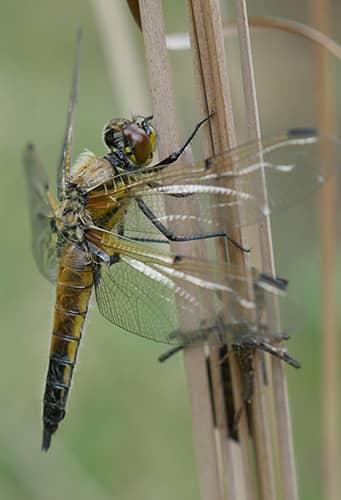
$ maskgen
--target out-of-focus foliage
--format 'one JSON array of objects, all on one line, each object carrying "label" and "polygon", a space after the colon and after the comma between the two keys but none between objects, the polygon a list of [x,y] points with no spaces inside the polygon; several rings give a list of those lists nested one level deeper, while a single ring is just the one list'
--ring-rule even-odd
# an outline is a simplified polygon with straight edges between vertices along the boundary
[{"label": "out-of-focus foliage", "polygon": [[[103,125],[110,117],[121,115],[120,98],[112,89],[92,8],[87,2],[1,0],[0,61],[0,148],[1,152],[0,213],[2,231],[0,260],[1,272],[1,350],[0,483],[1,497],[6,500],[109,499],[143,500],[183,498],[195,500],[199,496],[192,445],[189,407],[181,356],[162,367],[156,361],[163,347],[115,329],[98,315],[95,305],[91,310],[66,417],[55,437],[51,451],[46,456],[40,453],[41,427],[41,404],[53,310],[54,290],[37,272],[31,254],[26,195],[21,160],[23,149],[27,141],[35,142],[53,182],[65,123],[77,26],[83,26],[81,74],[75,150],[87,148],[100,154],[103,150],[100,136]],[[318,321],[318,304],[317,237],[310,218],[313,206],[306,203],[305,210],[295,208],[274,220],[276,247],[279,251],[279,272],[290,278],[298,299],[309,305],[306,326],[290,343],[290,349],[302,362],[303,370],[289,374],[302,499],[317,500],[321,497],[321,440],[311,441],[320,433],[320,345]],[[264,128],[267,132],[284,126],[310,124],[313,120],[310,50],[308,44],[284,35],[268,38],[257,35],[255,42],[255,56],[260,105]],[[189,105],[195,102],[195,93],[187,70],[190,66],[189,54],[171,56],[180,109],[185,109],[181,130],[184,134],[199,116]],[[298,2],[256,1],[250,2],[252,13],[288,16],[307,22],[307,12],[295,10]],[[165,3],[169,29],[181,31],[187,27],[185,21],[173,2],[169,0]],[[241,116],[241,84],[237,77],[232,86],[237,117]],[[127,18],[127,37],[133,36],[137,44],[141,42],[132,20]],[[231,60],[237,74],[237,58],[232,50]],[[243,127],[238,118],[238,128],[243,138]]]}]

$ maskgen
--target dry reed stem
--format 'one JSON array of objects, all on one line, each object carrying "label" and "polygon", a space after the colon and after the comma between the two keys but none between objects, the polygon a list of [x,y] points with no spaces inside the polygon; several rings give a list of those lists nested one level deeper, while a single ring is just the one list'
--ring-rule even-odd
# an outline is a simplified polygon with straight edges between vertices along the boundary
[{"label": "dry reed stem", "polygon": [[[164,156],[177,149],[178,145],[174,98],[172,92],[169,73],[169,67],[161,5],[160,0],[142,0],[139,5],[145,46],[155,122],[159,133],[159,147],[160,155]],[[202,498],[206,500],[221,500],[221,479],[219,472],[213,419],[209,389],[209,385],[204,348],[186,348],[184,355],[191,402],[193,430]],[[188,326],[191,321],[194,329],[196,318],[181,318]],[[199,243],[196,247],[200,255],[200,247]]]},{"label": "dry reed stem", "polygon": [[[274,466],[274,460],[272,452],[269,418],[265,402],[264,392],[262,388],[260,357],[257,352],[255,367],[255,395],[252,405],[252,421],[253,427],[257,469],[261,498],[265,500],[271,500],[276,498],[276,490]],[[248,134],[250,140],[261,139],[261,135],[253,65],[246,4],[244,0],[236,0],[237,28],[239,39],[245,102],[246,103]],[[262,266],[266,272],[275,275],[271,239],[271,229],[268,218],[264,218],[259,228],[259,239],[262,261]],[[258,191],[262,192],[262,196],[266,204],[266,187],[265,178],[259,180]],[[263,161],[260,142],[258,152],[260,161]]]},{"label": "dry reed stem", "polygon": [[[272,365],[273,385],[275,405],[280,464],[284,500],[296,500],[298,496],[297,483],[290,414],[284,369],[281,361],[273,357],[271,361]],[[246,4],[245,0],[236,0],[237,18],[245,99],[246,103],[249,139],[261,139],[258,108],[256,95],[255,82]],[[257,460],[262,499],[275,499],[275,480],[269,430],[270,424],[265,405],[264,398],[255,398],[253,406],[256,410],[253,421],[257,430],[255,437]],[[264,217],[259,226],[259,244],[263,271],[275,276],[275,270],[270,221],[270,217]],[[271,327],[279,331],[280,321],[276,300],[272,300],[267,305],[268,320]],[[260,182],[259,190],[266,206],[267,202],[266,184],[264,172]],[[259,155],[262,162],[261,149]],[[261,386],[259,393],[263,393]]]},{"label": "dry reed stem", "polygon": [[[323,302],[322,338],[323,352],[323,388],[322,392],[323,410],[323,449],[324,499],[329,500],[335,500],[340,498],[340,482],[339,478],[341,467],[339,447],[340,443],[339,418],[339,397],[340,385],[338,381],[339,377],[339,347],[337,323],[336,298],[336,254],[337,232],[336,224],[337,204],[337,188],[334,177],[326,182],[321,191],[320,200],[320,226]],[[314,49],[315,77],[316,114],[318,125],[322,129],[331,132],[335,130],[335,100],[332,90],[331,77],[328,54],[322,48],[318,47]],[[328,34],[330,12],[328,0],[311,0],[310,4],[312,21],[320,29]],[[331,157],[331,152],[324,148],[320,152],[321,162],[334,163],[336,159]]]},{"label": "dry reed stem", "polygon": [[[235,135],[232,111],[232,106],[228,74],[225,58],[221,18],[218,1],[193,0],[188,2],[188,9],[190,20],[190,34],[195,66],[195,74],[201,100],[201,112],[206,114],[214,110],[216,114],[212,124],[212,137],[208,136],[205,151],[206,156],[235,146]],[[216,411],[219,434],[222,448],[226,453],[222,455],[223,463],[223,469],[226,476],[228,498],[239,498],[242,490],[246,499],[254,498],[255,490],[250,462],[249,436],[245,412],[243,412],[238,429],[239,434],[241,457],[241,462],[230,442],[226,443],[226,417],[222,403],[226,395],[220,393],[222,389],[219,385],[219,353],[211,348],[210,362],[212,369],[212,377],[216,376],[213,393]],[[231,371],[235,404],[235,408],[240,408],[243,403],[241,397],[242,391],[238,371],[231,355]],[[246,261],[242,253],[230,248],[231,262],[242,264]],[[241,241],[246,245],[246,241],[240,231],[236,230],[232,237]],[[224,248],[219,248],[221,255],[225,257]],[[240,488],[240,482],[241,478],[245,488]],[[235,491],[238,495],[234,495],[231,489]]]},{"label": "dry reed stem", "polygon": [[[216,116],[212,123],[214,142],[214,149],[211,143],[211,136],[207,136],[205,151],[207,156],[218,150],[223,150],[235,143],[234,130],[230,92],[227,85],[228,77],[224,59],[225,55],[222,41],[218,40],[215,30],[220,21],[216,4],[194,1],[188,3],[188,8],[196,79],[201,101],[201,114],[207,114],[212,110],[216,110]],[[241,498],[242,492],[235,475],[243,478],[243,483],[248,486],[245,489],[247,500],[252,498],[253,487],[248,445],[249,438],[246,417],[244,412],[239,428],[239,438],[241,442],[242,458],[241,463],[235,449],[231,450],[231,442],[227,442],[227,418],[225,410],[225,398],[221,378],[220,356],[218,350],[211,348],[210,362],[212,377],[213,395],[222,460],[222,471],[225,476],[228,498]],[[231,368],[235,391],[235,407],[239,409],[242,405],[241,395],[242,391],[235,362],[231,357]],[[225,259],[225,250],[220,247],[220,252]],[[237,239],[240,235],[232,235]],[[240,463],[245,465],[240,469]]]}]

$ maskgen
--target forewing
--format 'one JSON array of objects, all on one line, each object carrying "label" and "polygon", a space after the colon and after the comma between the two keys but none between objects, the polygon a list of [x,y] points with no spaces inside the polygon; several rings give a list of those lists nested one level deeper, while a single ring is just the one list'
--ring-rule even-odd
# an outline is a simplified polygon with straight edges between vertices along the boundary
[{"label": "forewing", "polygon": [[[97,304],[102,315],[117,326],[136,334],[158,341],[171,344],[224,343],[229,336],[235,340],[244,335],[257,335],[260,331],[260,321],[263,310],[263,303],[258,305],[252,293],[255,282],[262,287],[265,295],[269,293],[279,293],[278,287],[263,280],[260,274],[251,269],[247,269],[176,255],[172,255],[102,231],[98,229],[91,229],[87,236],[89,241],[99,249],[112,257],[113,265],[100,264],[95,283]],[[266,333],[263,326],[262,339]],[[272,337],[280,332],[271,332]],[[251,296],[247,291],[251,286]],[[179,317],[183,319],[180,326]]]},{"label": "forewing", "polygon": [[[280,134],[262,139],[262,162],[258,154],[260,143],[255,141],[204,161],[187,164],[181,162],[168,166],[155,175],[150,167],[150,178],[147,177],[147,168],[140,170],[141,176],[146,176],[145,182],[136,187],[132,186],[129,193],[131,197],[142,197],[155,215],[154,219],[169,227],[176,226],[178,236],[192,236],[194,222],[202,232],[219,232],[232,226],[253,224],[266,215],[270,215],[282,210],[300,201],[320,187],[323,183],[335,170],[335,159],[339,157],[341,152],[341,145],[337,138],[308,129],[292,129]],[[139,218],[131,218],[127,223],[127,230],[138,231]],[[233,223],[228,220],[229,213],[234,214],[236,209],[240,209],[239,219],[233,218]],[[263,199],[262,182],[263,172],[267,190],[267,200]],[[170,196],[175,197],[175,202],[167,210],[167,200]],[[217,215],[220,211],[223,216],[223,224]]]},{"label": "forewing", "polygon": [[57,238],[56,234],[53,230],[54,222],[53,208],[52,204],[55,203],[53,196],[49,190],[48,178],[37,156],[34,146],[30,144],[27,147],[24,156],[24,165],[26,176],[29,196],[30,216],[32,231],[32,240],[33,252],[38,268],[42,275],[50,281],[55,282],[58,258],[57,253]]},{"label": "forewing", "polygon": [[71,92],[68,112],[66,130],[60,158],[57,168],[57,189],[58,199],[61,200],[64,192],[65,182],[70,174],[72,158],[72,153],[73,133],[78,90],[79,69],[81,38],[81,30],[79,30],[77,35],[76,50],[76,54],[73,72],[73,76]]}]

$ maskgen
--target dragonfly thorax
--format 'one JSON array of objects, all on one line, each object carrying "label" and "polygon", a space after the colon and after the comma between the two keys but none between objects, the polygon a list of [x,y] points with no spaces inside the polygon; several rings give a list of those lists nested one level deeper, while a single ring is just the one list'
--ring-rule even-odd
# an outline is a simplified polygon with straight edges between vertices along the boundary
[{"label": "dragonfly thorax", "polygon": [[63,236],[66,240],[81,244],[85,238],[85,231],[89,225],[93,222],[90,215],[85,208],[85,194],[79,185],[69,183],[66,185],[65,192],[65,196],[60,206],[58,207],[56,217],[56,223],[57,229]]}]

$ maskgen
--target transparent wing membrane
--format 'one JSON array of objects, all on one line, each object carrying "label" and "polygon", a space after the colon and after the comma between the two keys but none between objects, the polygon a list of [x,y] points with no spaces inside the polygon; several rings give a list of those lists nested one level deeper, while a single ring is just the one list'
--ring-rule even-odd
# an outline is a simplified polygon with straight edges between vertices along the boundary
[{"label": "transparent wing membrane", "polygon": [[[274,280],[270,282],[254,269],[247,269],[225,264],[170,254],[97,229],[92,227],[87,236],[89,241],[111,257],[116,256],[111,266],[103,264],[97,267],[97,278],[95,282],[97,304],[102,315],[116,325],[131,332],[150,339],[169,344],[195,344],[206,343],[223,344],[229,338],[239,339],[244,335],[268,335],[271,339],[281,332],[267,332],[262,322],[266,294],[281,294],[283,287]],[[179,318],[195,318],[198,328],[187,330],[180,327]],[[220,325],[216,324],[219,316]],[[225,325],[223,332],[221,324]]]},{"label": "transparent wing membrane", "polygon": [[37,266],[44,277],[53,282],[55,281],[58,262],[58,247],[57,243],[58,239],[56,232],[53,231],[54,218],[53,214],[54,204],[57,203],[49,190],[48,179],[46,174],[37,156],[34,146],[31,144],[27,146],[24,156],[24,164],[29,195],[30,215],[32,231],[32,239],[33,251]]},{"label": "transparent wing membrane", "polygon": [[[201,232],[219,232],[233,226],[254,224],[263,217],[280,211],[303,199],[318,188],[334,171],[333,163],[323,164],[321,160],[321,150],[327,151],[335,158],[340,157],[341,145],[337,139],[308,129],[293,129],[288,131],[262,140],[262,163],[258,155],[258,141],[239,147],[207,160],[191,163],[178,162],[158,170],[151,167],[128,173],[123,176],[116,176],[113,182],[116,187],[124,185],[126,196],[134,199],[142,198],[154,216],[147,221],[145,216],[132,206],[127,213],[125,223],[126,234],[137,235],[147,232],[156,233],[149,221],[159,222],[169,228],[175,227],[179,236],[191,236],[193,224],[197,224]],[[268,198],[264,201],[260,181],[263,166]],[[175,197],[176,201],[170,210],[166,210],[168,197]],[[104,206],[108,199],[98,198],[99,206]],[[95,201],[97,194],[89,192],[89,199]],[[217,212],[223,215],[223,224],[221,218],[217,217]],[[200,203],[188,203],[192,199]],[[227,216],[233,213],[233,220]]]}]

